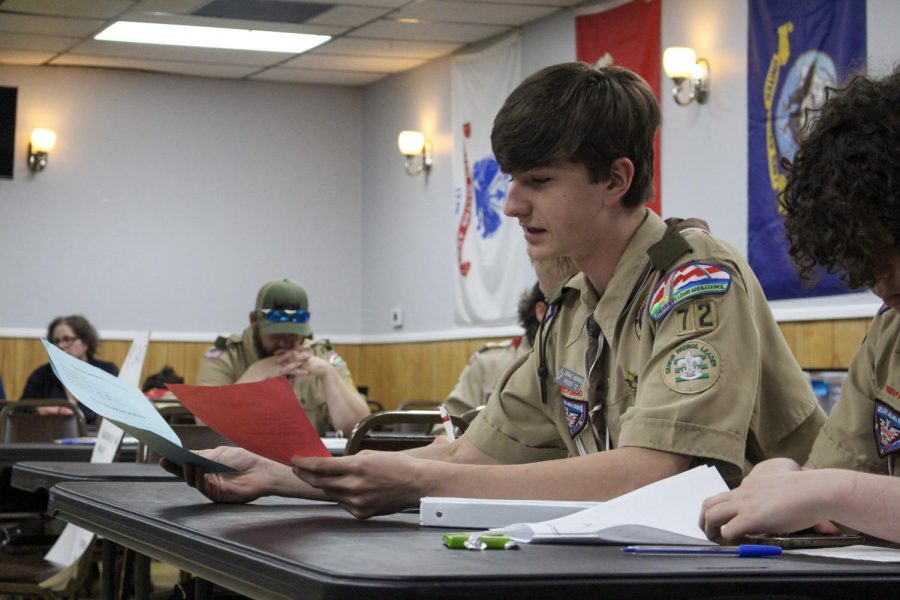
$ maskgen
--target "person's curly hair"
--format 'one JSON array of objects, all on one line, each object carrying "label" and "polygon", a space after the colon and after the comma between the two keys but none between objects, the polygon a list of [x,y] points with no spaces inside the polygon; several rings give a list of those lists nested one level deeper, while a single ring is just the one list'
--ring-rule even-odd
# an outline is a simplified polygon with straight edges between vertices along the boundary
[{"label": "person's curly hair", "polygon": [[100,344],[99,336],[96,330],[90,322],[84,317],[80,315],[58,316],[49,324],[47,331],[47,339],[52,340],[54,329],[61,324],[69,325],[75,334],[86,346],[86,354],[91,361],[98,351]]},{"label": "person's curly hair", "polygon": [[825,102],[791,162],[783,162],[787,173],[787,185],[779,197],[791,256],[803,281],[814,282],[816,266],[822,266],[828,273],[837,274],[852,287],[863,285],[872,287],[889,266],[887,251],[900,245],[900,69],[880,80],[858,75],[843,89],[828,88]]},{"label": "person's curly hair", "polygon": [[545,297],[537,282],[534,286],[521,295],[518,305],[518,321],[525,331],[525,335],[530,344],[533,344],[537,332],[540,326],[540,322],[535,315],[535,308],[538,303],[545,302]]}]

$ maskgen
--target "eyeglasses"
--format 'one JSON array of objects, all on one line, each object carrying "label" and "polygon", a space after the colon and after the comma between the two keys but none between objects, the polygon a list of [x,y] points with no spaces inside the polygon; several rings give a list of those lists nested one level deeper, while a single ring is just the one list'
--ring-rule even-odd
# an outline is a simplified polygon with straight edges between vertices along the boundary
[{"label": "eyeglasses", "polygon": [[292,310],[294,309],[261,309],[262,316],[268,321],[275,322],[282,322],[305,323],[309,321],[311,313],[304,309]]},{"label": "eyeglasses", "polygon": [[78,341],[81,337],[73,336],[65,336],[52,340],[52,343],[57,346],[66,345]]}]

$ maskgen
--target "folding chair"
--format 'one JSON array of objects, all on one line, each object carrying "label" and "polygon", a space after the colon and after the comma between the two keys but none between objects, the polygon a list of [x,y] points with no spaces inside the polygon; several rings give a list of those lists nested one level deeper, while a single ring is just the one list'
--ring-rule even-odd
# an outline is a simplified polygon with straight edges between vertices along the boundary
[{"label": "folding chair", "polygon": [[[60,438],[87,436],[87,428],[84,416],[80,410],[65,399],[24,399],[19,401],[7,403],[0,412],[0,443],[48,443]],[[39,407],[60,406],[72,410],[70,415],[41,415],[38,411]]]},{"label": "folding chair", "polygon": [[[356,425],[351,434],[345,450],[345,455],[352,455],[363,449],[394,451],[429,445],[435,437],[430,432],[435,424],[441,424],[441,414],[437,411],[398,410],[375,413],[364,418]],[[390,432],[380,432],[372,430],[385,425],[403,425],[414,424],[421,431],[416,433]],[[469,424],[459,416],[451,415],[451,423],[462,433]]]},{"label": "folding chair", "polygon": [[93,558],[93,552],[96,538],[94,538],[75,562],[66,568],[36,555],[4,555],[0,560],[0,596],[19,596],[43,598],[47,600],[56,600],[75,597],[83,586],[89,574]]}]

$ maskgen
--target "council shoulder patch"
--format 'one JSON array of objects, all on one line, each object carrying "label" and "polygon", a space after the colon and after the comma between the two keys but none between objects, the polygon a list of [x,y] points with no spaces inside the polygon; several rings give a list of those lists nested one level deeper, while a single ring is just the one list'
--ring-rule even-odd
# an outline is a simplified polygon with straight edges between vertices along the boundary
[{"label": "council shoulder patch", "polygon": [[666,386],[678,393],[691,394],[703,392],[715,384],[721,373],[721,364],[718,353],[710,344],[697,340],[691,340],[677,346],[666,358],[661,367],[661,376]]},{"label": "council shoulder patch", "polygon": [[683,302],[702,296],[712,294],[721,295],[726,293],[730,288],[732,277],[731,273],[724,267],[708,263],[693,262],[680,265],[671,270],[658,285],[648,301],[648,314],[652,320],[657,321],[661,319],[675,307]]},{"label": "council shoulder patch", "polygon": [[587,422],[588,405],[586,401],[572,400],[564,397],[563,403],[568,430],[571,437],[574,438],[583,430]]},{"label": "council shoulder patch", "polygon": [[896,453],[900,448],[900,415],[888,405],[878,400],[875,400],[874,417],[874,431],[877,449],[879,457],[883,458],[888,455]]}]

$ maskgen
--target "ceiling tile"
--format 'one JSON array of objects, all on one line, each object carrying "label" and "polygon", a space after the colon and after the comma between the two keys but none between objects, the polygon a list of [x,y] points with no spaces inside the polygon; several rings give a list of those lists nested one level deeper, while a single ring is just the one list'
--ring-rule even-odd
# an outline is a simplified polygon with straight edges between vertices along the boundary
[{"label": "ceiling tile", "polygon": [[21,13],[41,15],[109,19],[113,18],[132,7],[134,0],[6,0],[0,3],[0,10]]},{"label": "ceiling tile", "polygon": [[57,53],[65,50],[78,42],[80,38],[40,35],[42,36],[8,33],[4,33],[0,38],[0,49],[9,50],[27,50]]},{"label": "ceiling tile", "polygon": [[237,79],[245,77],[256,71],[257,67],[219,64],[167,61],[145,60],[129,58],[82,55],[78,54],[67,54],[52,61],[51,65],[99,67],[116,68],[159,72],[208,77],[233,78]]},{"label": "ceiling tile", "polygon": [[355,37],[364,37],[407,40],[458,42],[469,43],[485,39],[506,31],[507,27],[491,25],[436,23],[431,22],[409,23],[386,19],[382,19],[352,32],[348,35]]},{"label": "ceiling tile", "polygon": [[320,53],[377,56],[384,57],[398,57],[431,59],[446,55],[462,47],[463,43],[395,40],[361,38],[351,37],[341,37],[313,50],[310,54]]},{"label": "ceiling tile", "polygon": [[410,0],[315,0],[326,4],[343,5],[365,6],[369,6],[387,8],[398,8],[410,2]]},{"label": "ceiling tile", "polygon": [[335,6],[326,12],[309,20],[307,23],[317,25],[331,25],[347,27],[357,27],[384,16],[393,11],[395,9],[385,8],[346,6]]},{"label": "ceiling tile", "polygon": [[292,59],[280,66],[291,68],[303,68],[324,70],[329,69],[345,71],[396,73],[416,67],[424,63],[425,59],[396,58],[365,56],[350,56],[319,54],[308,54]]},{"label": "ceiling tile", "polygon": [[468,23],[519,26],[536,20],[556,11],[557,7],[543,6],[528,6],[504,4],[491,2],[471,2],[463,3],[450,0],[424,0],[409,5],[393,14],[391,18],[410,18],[457,23]]},{"label": "ceiling tile", "polygon": [[367,85],[385,77],[387,73],[364,73],[345,71],[326,71],[302,69],[273,68],[253,76],[250,80],[276,81],[280,82],[324,84],[359,86]]},{"label": "ceiling tile", "polygon": [[190,14],[205,4],[210,0],[143,0],[136,3],[131,12],[162,13],[167,13],[181,15]]},{"label": "ceiling tile", "polygon": [[101,20],[95,20],[51,17],[15,15],[0,11],[0,32],[13,32],[17,33],[74,36],[80,37],[92,35],[103,28],[106,22]]}]

